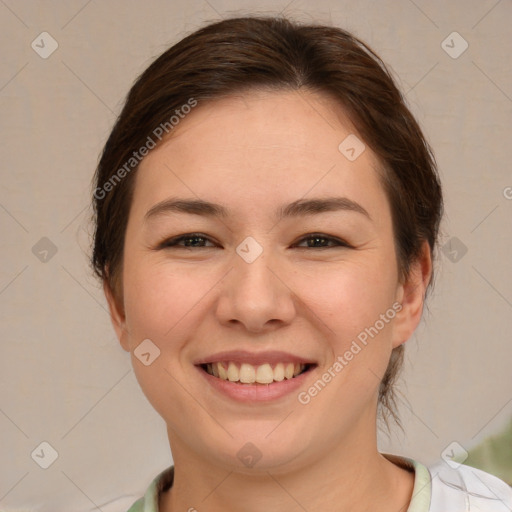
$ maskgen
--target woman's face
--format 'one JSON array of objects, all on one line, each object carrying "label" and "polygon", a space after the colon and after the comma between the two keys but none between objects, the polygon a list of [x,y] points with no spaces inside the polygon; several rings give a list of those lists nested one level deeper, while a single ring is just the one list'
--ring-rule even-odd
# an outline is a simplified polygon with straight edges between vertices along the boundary
[{"label": "woman's face", "polygon": [[[126,235],[123,265],[123,304],[117,308],[107,292],[117,334],[124,349],[131,351],[135,374],[147,398],[166,421],[175,461],[182,453],[238,470],[297,467],[349,447],[353,450],[374,442],[378,386],[387,366],[392,349],[409,338],[421,317],[421,304],[407,296],[407,289],[398,283],[390,208],[377,174],[375,155],[357,139],[349,122],[324,96],[302,92],[257,92],[199,105],[174,128],[171,138],[148,155],[138,168]],[[293,378],[285,372],[303,369],[297,363],[307,364],[305,373]],[[213,362],[217,376],[209,374],[200,364]],[[194,205],[185,206],[188,201],[211,203],[217,207]],[[257,378],[265,383],[239,383]]]}]

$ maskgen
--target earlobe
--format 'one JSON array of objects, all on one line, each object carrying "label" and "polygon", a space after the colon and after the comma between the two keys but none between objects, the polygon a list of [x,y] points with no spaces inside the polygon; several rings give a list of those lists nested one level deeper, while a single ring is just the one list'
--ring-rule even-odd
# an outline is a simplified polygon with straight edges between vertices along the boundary
[{"label": "earlobe", "polygon": [[123,308],[118,303],[106,278],[103,282],[103,288],[109,309],[111,321],[117,337],[122,347],[125,351],[130,352],[130,349],[128,339],[128,333],[126,327],[125,314]]},{"label": "earlobe", "polygon": [[411,337],[421,320],[426,290],[432,274],[432,264],[430,251],[430,247],[427,241],[423,241],[421,256],[411,265],[409,275],[405,283],[401,284],[397,289],[397,301],[401,303],[402,308],[396,316],[394,321],[393,338],[393,348],[405,343]]}]

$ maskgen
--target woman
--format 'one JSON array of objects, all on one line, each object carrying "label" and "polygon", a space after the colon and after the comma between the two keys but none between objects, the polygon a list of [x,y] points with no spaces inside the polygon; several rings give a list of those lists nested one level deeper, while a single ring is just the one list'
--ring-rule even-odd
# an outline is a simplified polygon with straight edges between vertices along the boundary
[{"label": "woman", "polygon": [[440,465],[434,473],[415,460],[379,453],[376,441],[377,417],[396,417],[392,386],[402,363],[403,346],[420,322],[424,301],[433,279],[433,259],[443,207],[442,193],[432,152],[382,61],[364,43],[339,28],[298,24],[282,18],[249,17],[215,22],[186,37],[161,55],[137,80],[105,146],[95,178],[96,227],[93,264],[104,285],[114,327],[122,347],[131,353],[135,374],[149,401],[166,422],[174,465],[159,474],[130,511],[296,510],[407,511],[509,510],[512,503],[510,488],[496,477],[468,467]]}]

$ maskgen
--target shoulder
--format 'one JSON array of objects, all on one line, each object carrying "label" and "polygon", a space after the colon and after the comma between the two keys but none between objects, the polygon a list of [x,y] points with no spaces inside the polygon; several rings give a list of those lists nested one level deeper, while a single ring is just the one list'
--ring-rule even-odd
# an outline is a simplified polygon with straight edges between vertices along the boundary
[{"label": "shoulder", "polygon": [[172,486],[174,475],[174,466],[170,466],[157,475],[152,481],[145,493],[143,497],[134,502],[127,512],[158,512],[159,508],[158,504],[159,498],[161,492],[168,489]]},{"label": "shoulder", "polygon": [[[431,477],[431,501],[430,512],[474,512],[480,511],[491,512],[510,512],[512,508],[512,488],[506,483],[495,476],[481,470],[461,464],[450,464],[442,460],[428,467]],[[447,506],[451,506],[448,511]]]},{"label": "shoulder", "polygon": [[143,512],[144,510],[144,498],[140,498],[131,506],[127,512]]}]

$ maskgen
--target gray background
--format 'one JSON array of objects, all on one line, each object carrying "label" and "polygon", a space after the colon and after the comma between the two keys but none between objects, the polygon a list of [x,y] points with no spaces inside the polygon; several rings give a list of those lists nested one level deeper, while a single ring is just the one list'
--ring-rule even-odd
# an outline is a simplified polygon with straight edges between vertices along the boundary
[{"label": "gray background", "polygon": [[[406,436],[394,427],[392,436],[381,436],[381,451],[410,456],[428,464],[434,462],[453,440],[466,450],[501,428],[512,415],[512,387],[510,373],[512,318],[512,184],[510,135],[512,126],[511,1],[350,1],[342,0],[288,1],[157,0],[52,2],[0,0],[0,40],[3,48],[0,75],[1,170],[0,217],[2,263],[0,270],[1,351],[0,368],[0,510],[125,511],[160,471],[171,463],[165,425],[140,392],[128,357],[114,337],[101,288],[88,269],[91,178],[100,152],[134,78],[170,45],[208,21],[254,12],[275,13],[282,11],[299,20],[331,23],[350,30],[374,47],[392,69],[436,153],[445,194],[446,208],[435,288],[421,324],[407,344],[407,363],[401,388],[407,399],[400,406]],[[36,464],[52,453],[37,448],[45,440],[59,456],[47,470]],[[40,54],[52,48],[45,30],[58,42],[58,49],[45,59]],[[456,30],[470,47],[455,59],[464,41],[447,37]]]}]

